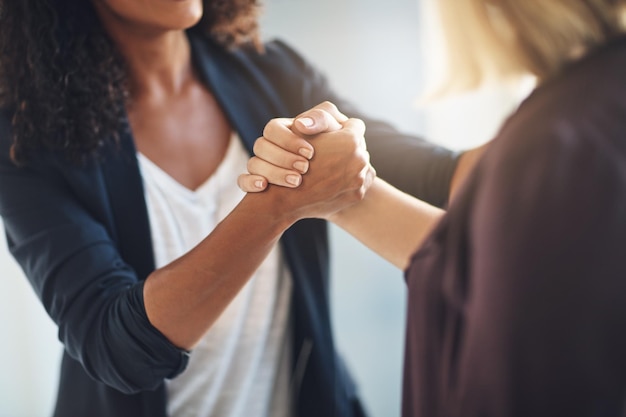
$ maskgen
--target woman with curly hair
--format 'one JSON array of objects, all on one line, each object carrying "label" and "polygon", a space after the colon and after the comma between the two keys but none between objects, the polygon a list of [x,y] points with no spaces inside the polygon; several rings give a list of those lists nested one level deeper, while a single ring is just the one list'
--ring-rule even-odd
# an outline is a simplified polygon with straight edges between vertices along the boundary
[{"label": "woman with curly hair", "polygon": [[[253,144],[270,118],[298,114],[326,100],[333,100],[352,116],[359,115],[330,91],[324,78],[283,42],[260,43],[257,28],[258,3],[254,0],[20,0],[0,0],[0,208],[10,249],[57,328],[65,349],[55,416],[289,416],[359,416],[363,414],[351,380],[334,349],[328,307],[328,253],[326,224],[316,219],[298,220],[331,212],[361,198],[373,175],[364,146],[362,123],[355,119],[343,120],[344,131],[326,142],[347,152],[346,157],[328,160],[315,173],[304,204],[291,205],[289,191],[277,187],[258,195],[243,196],[235,185],[237,175],[244,171]],[[368,120],[368,142],[382,174],[400,186],[436,204],[445,204],[458,156],[402,134],[383,123]],[[294,168],[306,172],[312,148],[308,145],[299,150],[306,158]],[[318,142],[316,155],[331,152]],[[319,108],[334,111],[327,103]]]}]

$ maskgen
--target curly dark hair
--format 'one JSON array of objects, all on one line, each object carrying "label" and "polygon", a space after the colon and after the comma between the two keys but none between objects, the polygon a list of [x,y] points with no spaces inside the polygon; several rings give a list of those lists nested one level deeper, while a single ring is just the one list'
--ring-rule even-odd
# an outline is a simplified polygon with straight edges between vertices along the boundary
[{"label": "curly dark hair", "polygon": [[[70,160],[78,161],[95,154],[108,141],[119,141],[118,134],[125,121],[125,108],[129,98],[124,60],[102,27],[91,0],[0,0],[0,107],[12,112],[13,143],[11,156],[16,163],[25,163],[34,150],[44,148],[63,152]],[[228,48],[250,43],[260,50],[257,20],[260,8],[259,0],[203,0],[204,16],[192,30],[201,30]]]}]

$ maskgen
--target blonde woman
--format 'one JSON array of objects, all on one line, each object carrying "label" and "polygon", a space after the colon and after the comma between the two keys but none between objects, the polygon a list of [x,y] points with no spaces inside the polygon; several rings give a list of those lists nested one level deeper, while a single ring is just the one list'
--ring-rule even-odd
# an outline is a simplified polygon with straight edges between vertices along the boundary
[{"label": "blonde woman", "polygon": [[[624,0],[439,0],[450,44],[451,68],[460,71],[453,80],[468,87],[494,75],[505,77],[532,72],[539,80],[537,88],[509,118],[473,170],[445,214],[404,195],[377,179],[363,201],[328,217],[399,267],[405,268],[409,302],[403,401],[403,417],[472,416],[490,417],[519,416],[626,416],[626,232],[626,38],[622,21]],[[287,159],[275,144],[289,150],[297,142],[288,122],[273,121],[272,136],[260,140],[256,147],[258,157],[250,162],[251,171],[281,185],[280,157]],[[327,127],[332,112],[317,111],[294,125],[298,129]],[[257,176],[242,177],[240,185],[250,191]],[[309,171],[316,169],[315,157]]]}]

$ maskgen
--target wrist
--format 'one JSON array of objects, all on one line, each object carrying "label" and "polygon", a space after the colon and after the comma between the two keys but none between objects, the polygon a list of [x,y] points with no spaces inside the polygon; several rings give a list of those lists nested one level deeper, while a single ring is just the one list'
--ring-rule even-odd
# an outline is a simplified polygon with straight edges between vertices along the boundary
[{"label": "wrist", "polygon": [[240,204],[241,209],[251,211],[253,216],[257,219],[258,222],[270,227],[272,232],[276,234],[281,234],[301,218],[298,214],[298,211],[292,208],[289,203],[289,197],[285,191],[290,191],[282,189],[278,186],[269,185],[266,190],[256,193],[249,193],[245,195]]},{"label": "wrist", "polygon": [[326,220],[339,226],[340,226],[350,219],[351,215],[353,211],[358,209],[358,206],[363,202],[359,201],[332,213],[326,216],[325,219]]}]

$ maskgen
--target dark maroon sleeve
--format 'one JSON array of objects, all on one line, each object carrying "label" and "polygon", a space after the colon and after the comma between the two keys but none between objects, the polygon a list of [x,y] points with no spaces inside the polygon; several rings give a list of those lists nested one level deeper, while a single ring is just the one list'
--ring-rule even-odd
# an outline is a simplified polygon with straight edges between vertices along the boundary
[{"label": "dark maroon sleeve", "polygon": [[622,416],[625,402],[626,352],[626,149],[615,136],[606,136],[603,128],[582,132],[559,123],[549,132],[519,140],[504,139],[494,146],[479,173],[480,180],[469,221],[469,295],[458,355],[458,414],[464,416],[533,416]]}]

